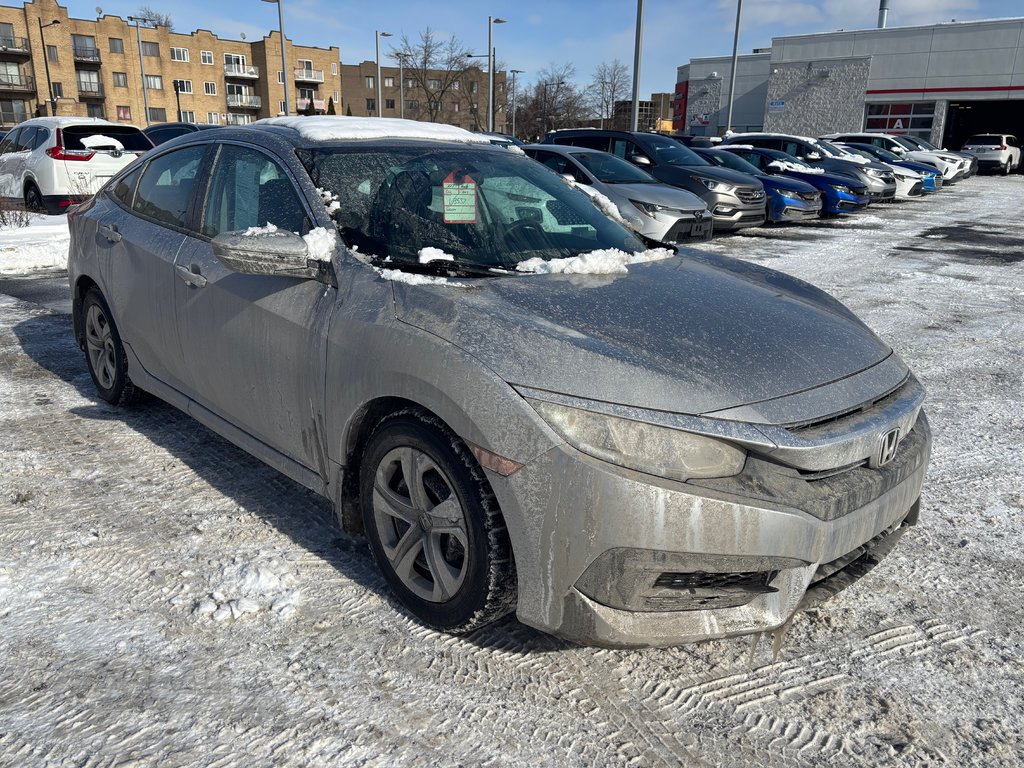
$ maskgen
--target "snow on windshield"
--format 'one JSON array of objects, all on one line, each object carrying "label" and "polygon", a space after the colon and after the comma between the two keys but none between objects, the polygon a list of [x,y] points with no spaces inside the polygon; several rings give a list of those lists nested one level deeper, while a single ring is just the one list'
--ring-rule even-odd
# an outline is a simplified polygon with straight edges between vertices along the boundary
[{"label": "snow on windshield", "polygon": [[442,285],[457,288],[465,288],[469,285],[465,283],[456,283],[444,277],[431,276],[406,272],[394,269],[388,269],[377,267],[372,267],[383,279],[394,282],[398,282],[413,285]]},{"label": "snow on windshield", "polygon": [[490,144],[489,138],[454,126],[421,122],[397,118],[370,118],[339,116],[266,117],[253,124],[275,125],[293,128],[305,139],[312,141],[331,141],[353,139],[405,138],[450,141],[469,143]]},{"label": "snow on windshield", "polygon": [[517,271],[538,274],[610,274],[627,272],[627,265],[636,264],[667,259],[676,255],[676,251],[665,248],[656,248],[636,253],[628,253],[619,249],[609,248],[590,252],[567,258],[558,258],[547,260],[537,257],[526,260],[516,265]]}]

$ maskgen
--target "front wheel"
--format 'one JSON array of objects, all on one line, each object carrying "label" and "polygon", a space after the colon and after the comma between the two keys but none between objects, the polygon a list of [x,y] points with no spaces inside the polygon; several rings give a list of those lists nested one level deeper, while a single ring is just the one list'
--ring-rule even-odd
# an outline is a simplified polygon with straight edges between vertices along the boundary
[{"label": "front wheel", "polygon": [[127,372],[127,359],[121,339],[111,316],[109,308],[99,290],[92,288],[86,294],[82,306],[86,361],[98,395],[104,400],[114,405],[131,403],[139,400],[142,394],[131,381]]},{"label": "front wheel", "polygon": [[360,502],[368,543],[382,573],[400,602],[425,625],[451,633],[466,633],[497,620],[514,609],[516,593],[515,567],[505,524],[483,472],[463,442],[435,417],[416,408],[387,417],[370,436],[360,467]]}]

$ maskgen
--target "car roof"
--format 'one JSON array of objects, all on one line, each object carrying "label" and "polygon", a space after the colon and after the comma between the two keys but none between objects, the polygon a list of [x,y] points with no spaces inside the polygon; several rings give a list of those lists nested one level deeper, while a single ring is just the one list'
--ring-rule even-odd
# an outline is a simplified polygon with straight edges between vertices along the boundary
[{"label": "car roof", "polygon": [[523,147],[524,151],[531,149],[557,153],[562,154],[577,154],[581,153],[602,154],[609,154],[601,150],[585,147],[571,145],[549,144],[531,144]]},{"label": "car roof", "polygon": [[[66,117],[68,116],[56,117],[49,116],[32,118],[19,124],[14,128],[32,125],[52,128],[73,126],[80,125],[105,125],[118,126],[123,124],[112,122],[101,118],[81,117]],[[129,125],[128,127],[137,127]]]}]

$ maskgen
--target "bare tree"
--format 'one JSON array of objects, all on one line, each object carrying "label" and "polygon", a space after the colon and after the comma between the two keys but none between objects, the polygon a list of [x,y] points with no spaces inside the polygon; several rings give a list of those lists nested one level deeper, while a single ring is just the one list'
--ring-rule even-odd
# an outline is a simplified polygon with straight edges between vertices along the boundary
[{"label": "bare tree", "polygon": [[173,23],[170,15],[159,12],[147,6],[143,6],[133,15],[156,26],[166,26],[169,30],[173,30]]},{"label": "bare tree", "polygon": [[[411,117],[437,122],[442,110],[446,96],[461,85],[469,64],[469,49],[453,35],[446,40],[438,39],[429,27],[419,35],[419,41],[415,43],[403,34],[399,46],[392,49],[391,54],[394,58],[403,57],[405,62],[404,69],[406,79],[412,82],[413,87],[425,93],[426,98],[413,109]],[[471,95],[471,100],[477,104],[486,103],[484,94]]]},{"label": "bare tree", "polygon": [[590,112],[585,94],[574,82],[576,72],[572,63],[552,64],[538,73],[537,81],[522,88],[517,102],[517,131],[520,135],[531,138],[540,138],[548,131],[559,128],[575,127],[584,124]]},{"label": "bare tree", "polygon": [[622,100],[631,93],[631,76],[630,69],[618,59],[614,59],[611,63],[603,62],[595,70],[590,84],[587,89],[588,102],[595,116],[601,120],[601,127],[605,127],[604,121],[613,118],[616,101]]}]

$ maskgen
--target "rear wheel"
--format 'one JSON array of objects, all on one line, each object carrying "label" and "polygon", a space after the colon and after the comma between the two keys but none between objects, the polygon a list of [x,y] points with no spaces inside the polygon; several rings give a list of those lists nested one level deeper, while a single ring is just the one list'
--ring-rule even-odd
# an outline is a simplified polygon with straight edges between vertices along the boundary
[{"label": "rear wheel", "polygon": [[126,354],[117,329],[111,317],[109,308],[99,290],[92,288],[86,294],[82,304],[82,314],[87,364],[99,397],[113,405],[128,404],[138,401],[143,393],[128,378]]},{"label": "rear wheel", "polygon": [[25,190],[24,197],[26,210],[34,212],[45,212],[45,207],[41,193],[37,186],[33,183],[29,182]]},{"label": "rear wheel", "polygon": [[366,534],[372,552],[386,580],[401,603],[423,623],[437,630],[463,634],[495,621],[513,610],[516,596],[515,569],[506,527],[486,478],[465,444],[434,416],[415,408],[388,417],[372,433],[363,456],[360,473],[360,501]]}]

